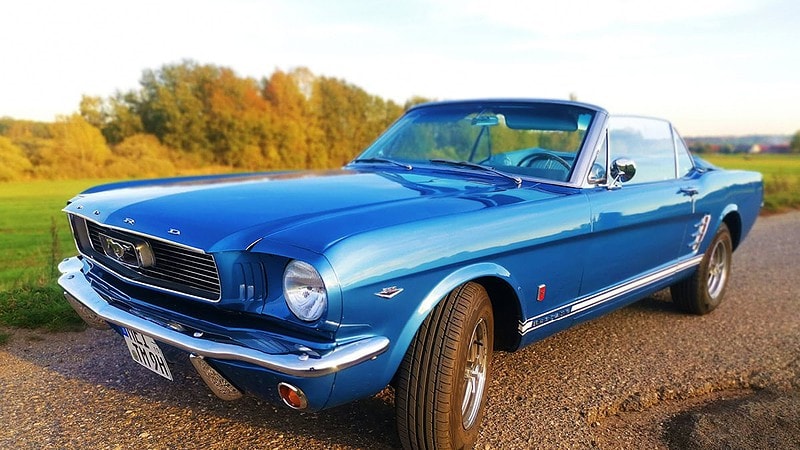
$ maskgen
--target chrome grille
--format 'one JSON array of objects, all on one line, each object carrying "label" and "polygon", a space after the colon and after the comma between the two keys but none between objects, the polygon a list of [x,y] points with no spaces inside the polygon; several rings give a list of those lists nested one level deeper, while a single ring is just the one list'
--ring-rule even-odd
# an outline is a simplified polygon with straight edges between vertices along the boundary
[{"label": "chrome grille", "polygon": [[[92,249],[82,249],[89,256],[121,276],[136,282],[192,296],[215,301],[220,299],[221,293],[220,282],[216,264],[213,256],[184,247],[144,236],[106,227],[84,219]],[[102,248],[101,234],[122,239],[143,239],[148,242],[155,256],[155,265],[148,267],[127,267],[106,256]]]},{"label": "chrome grille", "polygon": [[185,284],[196,288],[210,291],[215,293],[215,297],[219,297],[219,280],[215,263],[212,255],[191,252],[185,249],[166,243],[155,241],[149,241],[156,256],[156,266],[141,269],[143,273],[148,276]]}]

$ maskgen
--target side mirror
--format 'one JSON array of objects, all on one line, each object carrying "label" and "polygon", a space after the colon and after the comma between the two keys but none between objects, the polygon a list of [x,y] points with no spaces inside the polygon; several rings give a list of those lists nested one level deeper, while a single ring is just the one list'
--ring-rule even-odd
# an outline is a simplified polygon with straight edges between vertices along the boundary
[{"label": "side mirror", "polygon": [[619,182],[627,182],[633,178],[636,172],[636,166],[634,161],[626,158],[620,158],[613,161],[611,171],[611,176],[614,181],[613,185]]}]

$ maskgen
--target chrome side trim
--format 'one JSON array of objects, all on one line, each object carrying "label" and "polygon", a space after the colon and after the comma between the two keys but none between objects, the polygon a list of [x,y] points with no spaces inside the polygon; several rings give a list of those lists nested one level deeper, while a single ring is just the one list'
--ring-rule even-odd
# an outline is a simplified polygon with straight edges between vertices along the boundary
[{"label": "chrome side trim", "polygon": [[699,222],[694,225],[696,231],[691,234],[692,242],[688,246],[693,250],[691,251],[696,252],[700,246],[708,230],[711,218],[710,214],[706,214]]},{"label": "chrome side trim", "polygon": [[618,286],[606,290],[596,294],[578,299],[570,304],[553,309],[518,323],[518,332],[522,335],[555,321],[570,317],[589,308],[612,300],[628,292],[648,285],[664,279],[686,269],[696,266],[701,262],[703,255],[698,255],[684,261]]},{"label": "chrome side trim", "polygon": [[152,337],[156,340],[202,357],[225,360],[233,360],[246,362],[287,375],[299,377],[316,377],[325,376],[375,358],[386,351],[389,345],[389,339],[383,336],[376,336],[338,346],[332,351],[319,357],[311,357],[308,353],[292,354],[271,354],[247,347],[211,341],[198,337],[186,335],[129,313],[111,305],[94,290],[82,272],[83,262],[77,257],[72,257],[59,263],[59,269],[62,274],[58,282],[67,295],[79,302],[105,321],[134,330]]},{"label": "chrome side trim", "polygon": [[254,247],[260,242],[264,239],[264,237],[260,237],[254,241],[245,248],[245,251],[251,251],[253,247]]}]

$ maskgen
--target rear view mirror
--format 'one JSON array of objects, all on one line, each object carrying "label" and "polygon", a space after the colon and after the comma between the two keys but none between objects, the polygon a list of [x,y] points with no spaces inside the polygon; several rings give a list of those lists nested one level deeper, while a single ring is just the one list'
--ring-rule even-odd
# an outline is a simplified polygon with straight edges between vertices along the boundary
[{"label": "rear view mirror", "polygon": [[578,122],[577,117],[569,113],[555,109],[548,109],[546,110],[511,110],[505,111],[505,120],[508,128],[519,130],[535,130],[572,132],[578,130]]},{"label": "rear view mirror", "polygon": [[497,115],[491,113],[487,114],[481,113],[481,114],[473,118],[471,122],[472,126],[496,126],[500,123]]},{"label": "rear view mirror", "polygon": [[627,182],[633,178],[636,172],[636,166],[634,161],[626,158],[620,158],[613,161],[611,171],[611,175],[615,185],[616,182]]}]

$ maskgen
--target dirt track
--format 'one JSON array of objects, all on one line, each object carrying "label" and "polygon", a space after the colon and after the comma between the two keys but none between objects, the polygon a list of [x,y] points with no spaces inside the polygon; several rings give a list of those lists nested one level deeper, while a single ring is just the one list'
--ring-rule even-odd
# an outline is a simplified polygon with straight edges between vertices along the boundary
[{"label": "dirt track", "polygon": [[[800,269],[800,212],[760,219],[750,237],[735,254],[732,282],[722,307],[704,318],[677,314],[663,293],[552,337],[516,353],[495,355],[489,405],[477,448],[800,448]],[[396,448],[392,394],[388,389],[375,397],[317,414],[299,414],[249,398],[227,404],[213,397],[188,365],[174,367],[175,382],[166,381],[135,364],[127,355],[123,341],[110,332],[93,331],[51,335],[20,331],[0,350],[0,424],[0,448],[331,448]]]}]

